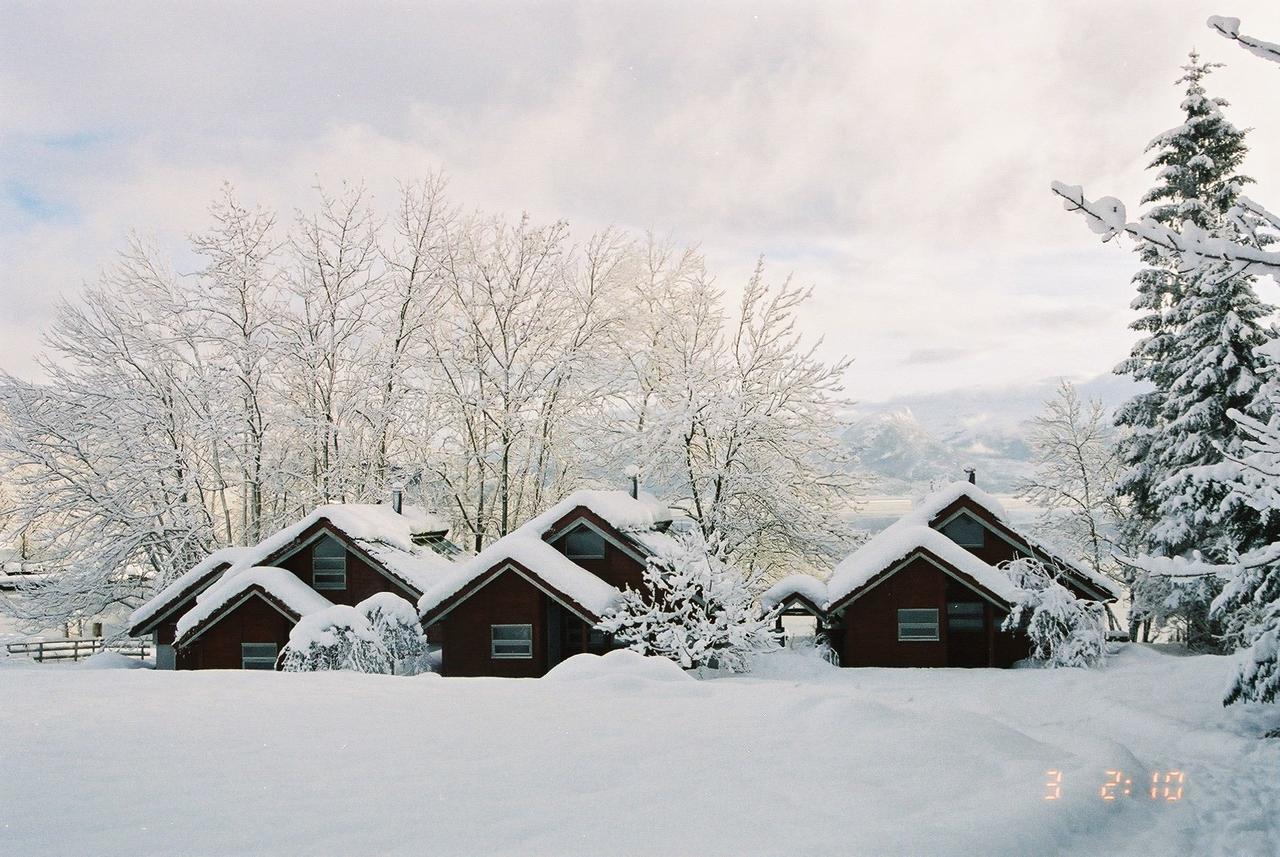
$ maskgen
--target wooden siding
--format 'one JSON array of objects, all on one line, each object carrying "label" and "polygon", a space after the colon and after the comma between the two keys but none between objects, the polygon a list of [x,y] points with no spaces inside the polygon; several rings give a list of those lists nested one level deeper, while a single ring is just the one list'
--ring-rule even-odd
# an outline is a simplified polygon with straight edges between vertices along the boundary
[{"label": "wooden siding", "polygon": [[[573,559],[572,561],[620,590],[629,587],[638,591],[642,590],[644,565],[606,539],[603,559]],[[606,521],[585,507],[577,507],[552,525],[543,536],[558,552],[566,553],[565,538],[578,521],[587,521],[614,539],[628,545],[634,544],[626,535],[621,533]],[[637,545],[634,550],[643,556],[643,552]]]},{"label": "wooden siding", "polygon": [[[1027,655],[1025,639],[997,630],[1007,611],[996,607],[921,556],[917,556],[896,572],[849,604],[835,620],[833,638],[843,666],[888,667],[1007,666]],[[898,641],[898,609],[937,609],[939,618],[939,639],[935,641]],[[984,630],[951,637],[947,624],[947,606],[949,601],[984,602]],[[978,661],[971,659],[977,645]],[[976,633],[981,639],[977,641],[967,634]]]},{"label": "wooden siding", "polygon": [[[346,551],[346,588],[340,590],[326,589],[316,590],[323,596],[335,604],[354,606],[369,596],[382,592],[392,592],[414,604],[420,595],[376,569],[348,547]],[[270,564],[290,571],[308,586],[312,586],[312,557],[316,542],[311,542],[291,555]],[[320,528],[310,528],[303,538],[311,538]],[[338,542],[346,544],[339,537]]]},{"label": "wooden siding", "polygon": [[290,631],[295,623],[260,596],[254,595],[224,615],[189,645],[178,651],[177,669],[241,669],[241,643],[276,643],[280,651],[287,644]]},{"label": "wooden siding", "polygon": [[[997,566],[1015,559],[1033,555],[1015,547],[1009,540],[1022,544],[1027,542],[1025,538],[984,508],[967,497],[962,496],[939,512],[930,523],[931,528],[940,529],[943,523],[962,510],[988,526],[982,548],[970,547],[965,548],[990,565]],[[1091,601],[1095,596],[1086,592],[1073,581],[1064,577],[1061,581],[1076,597]],[[1035,551],[1043,562],[1067,564],[1065,562],[1042,551]]]},{"label": "wooden siding", "polygon": [[[548,669],[548,616],[551,602],[542,591],[514,571],[508,568],[469,598],[458,604],[438,623],[442,628],[442,675],[449,676],[541,677]],[[529,659],[495,658],[491,657],[491,624],[529,624],[533,626],[533,657]]]}]

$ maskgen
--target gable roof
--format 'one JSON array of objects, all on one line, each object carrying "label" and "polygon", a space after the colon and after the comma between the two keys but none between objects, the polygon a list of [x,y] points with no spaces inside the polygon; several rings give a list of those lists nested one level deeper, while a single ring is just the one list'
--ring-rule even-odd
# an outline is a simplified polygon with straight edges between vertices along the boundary
[{"label": "gable roof", "polygon": [[621,532],[662,530],[672,522],[673,517],[670,509],[650,493],[640,492],[638,497],[632,497],[629,492],[616,490],[579,490],[570,494],[544,512],[534,517],[519,529],[533,531],[540,535],[544,534],[563,518],[578,507],[584,507]]},{"label": "gable roof", "polygon": [[825,612],[829,597],[827,583],[807,574],[792,574],[774,584],[760,596],[760,602],[763,609],[767,611],[777,606],[799,601],[817,615]]},{"label": "gable roof", "polygon": [[1077,587],[1104,600],[1114,600],[1121,594],[1116,582],[1080,563],[1066,559],[1064,550],[1053,547],[1046,539],[1031,536],[1011,524],[1003,507],[997,499],[968,482],[955,482],[924,498],[910,514],[936,528],[962,510],[977,511],[973,516],[989,529],[1024,552],[1062,570]]},{"label": "gable roof", "polygon": [[507,568],[511,568],[586,620],[596,621],[621,600],[622,592],[571,560],[542,540],[518,530],[495,542],[479,554],[460,564],[456,571],[424,593],[418,602],[418,612],[425,624],[432,624],[476,593]]},{"label": "gable roof", "polygon": [[1005,573],[985,562],[938,531],[905,517],[871,539],[837,565],[828,584],[828,609],[836,610],[860,595],[869,585],[883,578],[883,574],[897,568],[917,555],[922,554],[963,574],[994,600],[1010,604],[1018,598],[1019,590]]},{"label": "gable roof", "polygon": [[196,604],[179,619],[176,630],[175,646],[186,645],[215,624],[242,601],[255,595],[262,597],[294,621],[310,613],[333,606],[329,601],[305,584],[290,571],[274,567],[251,567],[234,576],[224,578],[198,595]]},{"label": "gable roof", "polygon": [[130,636],[142,636],[193,596],[207,590],[216,580],[230,578],[255,567],[273,565],[307,544],[323,530],[335,536],[368,559],[375,568],[383,571],[415,598],[454,569],[454,563],[429,547],[415,543],[414,537],[424,533],[448,532],[448,522],[417,507],[407,506],[398,514],[388,504],[326,504],[318,507],[305,517],[249,547],[225,548],[217,551],[176,579],[130,615]]},{"label": "gable roof", "polygon": [[985,562],[935,528],[963,510],[1024,552],[1061,567],[1078,582],[1106,597],[1114,598],[1118,594],[1113,584],[1049,551],[1008,524],[1004,507],[996,498],[969,482],[963,481],[949,484],[925,497],[897,521],[870,539],[836,566],[828,583],[829,609],[837,609],[855,598],[890,571],[918,555],[925,555],[935,564],[957,574],[995,600],[1012,603],[1020,591],[1004,571]]},{"label": "gable roof", "polygon": [[404,507],[403,513],[396,513],[388,504],[326,504],[318,507],[305,517],[247,549],[225,573],[227,577],[235,576],[249,568],[274,564],[305,546],[323,529],[365,555],[413,594],[419,595],[452,570],[455,564],[429,548],[415,545],[413,535],[426,531],[438,530],[440,519],[414,507]]},{"label": "gable roof", "polygon": [[172,581],[146,602],[130,614],[128,636],[138,637],[149,633],[175,609],[213,583],[248,550],[237,546],[216,550],[203,560]]}]

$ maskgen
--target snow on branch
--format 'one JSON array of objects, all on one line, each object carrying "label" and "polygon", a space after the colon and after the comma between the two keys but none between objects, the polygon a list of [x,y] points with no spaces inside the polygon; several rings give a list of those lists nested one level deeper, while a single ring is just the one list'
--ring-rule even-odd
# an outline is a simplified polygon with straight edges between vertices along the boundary
[{"label": "snow on branch", "polygon": [[[1114,197],[1104,197],[1091,201],[1085,197],[1082,187],[1055,181],[1051,183],[1051,192],[1063,199],[1065,210],[1082,212],[1090,229],[1106,242],[1125,232],[1134,239],[1143,240],[1180,255],[1189,270],[1206,261],[1225,262],[1242,266],[1239,273],[1251,266],[1258,266],[1280,281],[1280,252],[1263,250],[1218,237],[1188,221],[1183,223],[1181,233],[1148,218],[1136,222],[1127,220],[1125,204]],[[1257,205],[1257,209],[1273,224],[1277,219]]]},{"label": "snow on branch", "polygon": [[1259,57],[1272,62],[1280,63],[1280,44],[1271,43],[1250,36],[1239,34],[1240,19],[1215,15],[1208,18],[1206,22],[1207,26],[1226,38],[1236,41],[1245,49]]}]

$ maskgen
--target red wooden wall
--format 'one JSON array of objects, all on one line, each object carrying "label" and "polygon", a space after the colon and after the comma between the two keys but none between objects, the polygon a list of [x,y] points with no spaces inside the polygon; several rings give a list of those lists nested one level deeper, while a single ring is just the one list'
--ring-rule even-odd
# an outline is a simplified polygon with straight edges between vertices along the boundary
[{"label": "red wooden wall", "polygon": [[294,622],[258,596],[253,596],[237,607],[198,637],[178,658],[178,669],[241,669],[241,643],[276,643],[280,651],[286,645]]}]

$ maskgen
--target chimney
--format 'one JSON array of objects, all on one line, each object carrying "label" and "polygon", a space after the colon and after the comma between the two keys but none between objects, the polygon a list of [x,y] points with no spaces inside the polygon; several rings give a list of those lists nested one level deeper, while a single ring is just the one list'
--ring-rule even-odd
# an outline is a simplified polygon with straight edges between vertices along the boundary
[{"label": "chimney", "polygon": [[393,511],[398,514],[402,514],[402,510],[403,490],[401,486],[397,485],[392,487],[391,492],[391,503]]},{"label": "chimney", "polygon": [[967,474],[969,483],[976,485],[976,469],[972,467],[968,467],[963,470]]},{"label": "chimney", "polygon": [[630,465],[625,472],[630,479],[630,496],[634,499],[638,499],[639,487],[639,479],[640,471],[639,467],[635,465]]}]

